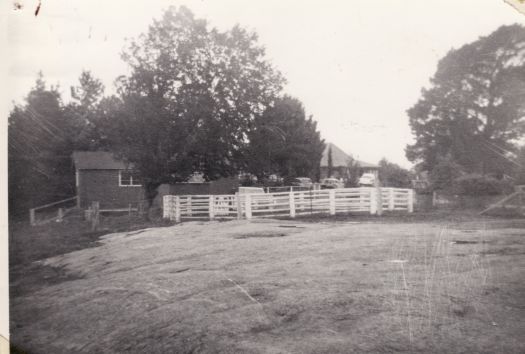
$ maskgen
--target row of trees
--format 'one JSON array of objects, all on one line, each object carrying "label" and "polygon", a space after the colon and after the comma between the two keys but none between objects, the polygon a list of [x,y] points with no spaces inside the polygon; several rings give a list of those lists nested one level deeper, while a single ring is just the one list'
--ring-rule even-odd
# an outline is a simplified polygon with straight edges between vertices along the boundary
[{"label": "row of trees", "polygon": [[27,96],[25,104],[15,106],[8,119],[8,157],[9,209],[11,215],[27,212],[27,208],[75,195],[75,177],[70,154],[75,150],[83,150],[107,147],[107,143],[97,129],[97,111],[102,105],[102,96],[104,88],[100,81],[95,79],[87,72],[83,72],[78,87],[72,89],[73,94],[71,102],[67,104],[63,103],[57,86],[48,87],[40,73],[35,84]]},{"label": "row of trees", "polygon": [[519,162],[520,147],[525,131],[525,28],[520,25],[501,26],[491,34],[476,41],[451,51],[439,62],[437,71],[432,79],[430,88],[423,90],[421,99],[408,110],[409,122],[416,140],[414,144],[407,146],[406,153],[408,160],[417,163],[418,170],[429,171],[435,188],[443,189],[460,175],[471,174],[501,178],[505,175],[514,177],[517,181],[525,179],[525,165]]},{"label": "row of trees", "polygon": [[74,194],[74,174],[70,158],[73,150],[109,150],[125,161],[132,163],[142,176],[147,198],[151,203],[160,184],[186,181],[194,172],[200,172],[208,181],[249,171],[261,179],[275,173],[285,176],[316,176],[324,145],[312,116],[307,119],[300,100],[281,94],[285,78],[266,60],[264,48],[257,43],[257,35],[236,26],[225,32],[211,27],[203,19],[196,19],[188,9],[171,7],[123,51],[122,58],[128,65],[130,74],[116,79],[117,95],[104,97],[104,86],[88,72],[81,73],[79,85],[71,90],[72,102],[63,104],[57,87],[47,88],[41,75],[30,92],[24,105],[16,105],[9,118],[9,154],[10,212],[25,210],[29,206]]}]

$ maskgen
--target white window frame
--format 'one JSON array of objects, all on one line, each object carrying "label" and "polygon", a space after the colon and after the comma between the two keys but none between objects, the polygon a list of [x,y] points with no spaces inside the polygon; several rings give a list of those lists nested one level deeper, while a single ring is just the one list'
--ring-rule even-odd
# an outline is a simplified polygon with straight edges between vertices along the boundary
[{"label": "white window frame", "polygon": [[[130,177],[130,184],[122,184],[122,172],[126,170],[119,170],[119,176],[118,174],[119,182],[119,187],[142,187],[142,184],[134,184],[133,180],[133,176],[131,174]],[[132,172],[131,171],[131,170],[127,170],[128,171]]]}]

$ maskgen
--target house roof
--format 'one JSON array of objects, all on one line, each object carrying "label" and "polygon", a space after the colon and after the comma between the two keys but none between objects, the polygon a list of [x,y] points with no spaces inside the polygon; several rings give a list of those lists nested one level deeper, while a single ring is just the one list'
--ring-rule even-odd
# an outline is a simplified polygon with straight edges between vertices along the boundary
[{"label": "house roof", "polygon": [[130,167],[129,165],[122,161],[115,158],[113,154],[109,152],[99,151],[74,151],[72,156],[76,169],[81,170],[115,170],[126,169]]},{"label": "house roof", "polygon": [[[331,148],[332,158],[332,166],[335,167],[347,166],[352,156],[346,153],[336,145],[332,143],[327,143],[321,159],[321,164],[320,162],[321,167],[328,167],[328,152]],[[378,165],[359,160],[356,160],[361,168],[379,168]]]}]

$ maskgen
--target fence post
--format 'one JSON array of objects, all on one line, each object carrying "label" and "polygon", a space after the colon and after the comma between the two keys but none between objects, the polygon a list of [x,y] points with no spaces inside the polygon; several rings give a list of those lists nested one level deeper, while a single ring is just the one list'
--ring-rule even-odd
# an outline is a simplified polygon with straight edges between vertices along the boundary
[{"label": "fence post", "polygon": [[174,206],[173,204],[174,196],[170,195],[166,195],[168,196],[164,196],[164,203],[166,218],[168,218],[171,222],[174,218]]},{"label": "fence post", "polygon": [[435,207],[437,203],[437,195],[436,191],[433,191],[432,196],[432,207]]},{"label": "fence post", "polygon": [[242,207],[240,195],[237,191],[235,194],[235,200],[237,212],[237,218],[238,220],[242,219]]},{"label": "fence post", "polygon": [[188,216],[192,217],[192,199],[191,195],[189,196],[187,196],[187,210]]},{"label": "fence post", "polygon": [[209,207],[209,219],[212,220],[213,220],[215,216],[214,209],[214,195],[210,195],[209,198],[208,209]]},{"label": "fence post", "polygon": [[414,191],[413,189],[409,189],[408,192],[408,211],[409,213],[413,213],[414,209]]},{"label": "fence post", "polygon": [[395,207],[394,198],[394,190],[395,189],[391,188],[389,190],[389,205],[388,210],[390,211],[394,211]]},{"label": "fence post", "polygon": [[31,226],[34,226],[36,224],[35,215],[35,209],[31,208],[33,209],[29,209],[30,223]]},{"label": "fence post", "polygon": [[100,205],[98,201],[94,201],[93,203],[92,201],[92,215],[91,219],[92,223],[92,231],[96,231],[99,225],[99,207]]},{"label": "fence post", "polygon": [[378,186],[377,188],[376,186],[376,203],[377,201],[376,210],[376,214],[380,216],[382,215],[383,207],[382,209],[383,204],[382,199],[382,188]]},{"label": "fence post", "polygon": [[91,207],[92,206],[88,207],[89,208],[85,210],[85,217],[86,221],[90,222],[92,219],[92,211]]},{"label": "fence post", "polygon": [[36,225],[35,224],[35,209],[29,209],[29,224],[32,226]]},{"label": "fence post", "polygon": [[370,203],[370,213],[371,215],[375,215],[377,212],[377,202],[376,189],[374,188],[370,188],[370,197],[369,195]]},{"label": "fence post", "polygon": [[176,196],[174,197],[175,201],[175,222],[179,223],[181,220],[181,214],[180,201],[180,197],[178,196]]},{"label": "fence post", "polygon": [[295,209],[295,197],[293,192],[289,192],[289,199],[290,217],[293,218],[294,218],[296,214]]},{"label": "fence post", "polygon": [[168,205],[169,195],[164,195],[162,199],[163,200],[162,205],[163,219],[166,219],[170,217],[169,212]]},{"label": "fence post", "polygon": [[335,195],[335,191],[334,189],[330,189],[329,192],[329,213],[330,215],[334,215],[336,214]]},{"label": "fence post", "polygon": [[57,221],[61,222],[63,221],[64,213],[63,208],[59,208],[57,214]]},{"label": "fence post", "polygon": [[249,194],[245,194],[245,213],[246,219],[251,219],[252,217],[251,199],[251,195],[248,193]]},{"label": "fence post", "polygon": [[76,197],[76,207],[79,208],[80,208],[80,197],[78,194]]}]

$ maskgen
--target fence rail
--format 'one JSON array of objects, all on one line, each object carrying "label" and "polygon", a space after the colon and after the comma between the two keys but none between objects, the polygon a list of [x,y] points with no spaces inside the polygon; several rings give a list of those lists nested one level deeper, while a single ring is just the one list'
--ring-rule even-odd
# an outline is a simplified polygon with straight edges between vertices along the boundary
[{"label": "fence rail", "polygon": [[384,211],[398,211],[413,212],[414,200],[414,193],[412,189],[385,188],[374,188],[363,187],[359,188],[348,188],[321,190],[296,191],[272,193],[246,193],[231,195],[165,195],[163,201],[163,217],[172,220],[179,222],[183,219],[213,219],[218,218],[225,219],[244,218],[248,219],[266,217],[288,216],[293,218],[298,215],[319,214],[327,214],[334,215],[338,213],[361,212],[380,215]]},{"label": "fence rail", "polygon": [[[39,206],[34,208],[29,209],[29,213],[30,225],[34,226],[35,225],[44,224],[56,220],[61,221],[65,215],[78,206],[78,196],[74,196],[69,198]],[[56,209],[51,209],[51,207],[55,207]],[[59,205],[62,207],[57,207]]]}]

